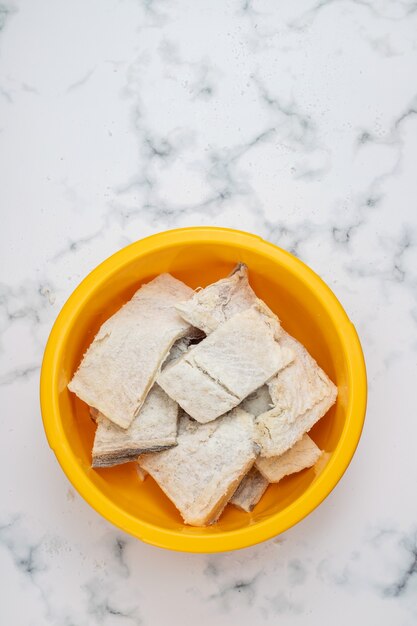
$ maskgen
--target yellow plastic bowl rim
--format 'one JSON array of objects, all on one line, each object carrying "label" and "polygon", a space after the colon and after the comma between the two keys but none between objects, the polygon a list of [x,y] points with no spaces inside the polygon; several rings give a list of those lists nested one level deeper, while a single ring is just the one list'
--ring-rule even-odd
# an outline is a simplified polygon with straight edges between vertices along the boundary
[{"label": "yellow plastic bowl rim", "polygon": [[[93,270],[74,291],[63,306],[52,329],[45,349],[40,378],[40,397],[43,422],[48,441],[66,475],[74,487],[95,510],[119,528],[150,544],[167,549],[191,552],[221,552],[247,547],[279,535],[301,520],[317,507],[333,489],[347,468],[359,442],[365,417],[367,394],[366,370],[362,349],[356,330],[335,295],[319,276],[301,261],[286,251],[252,234],[232,229],[211,227],[192,227],[161,232],[133,243],[112,255]],[[323,471],[301,496],[287,507],[265,519],[240,529],[208,535],[203,528],[190,535],[167,529],[139,520],[118,506],[92,483],[82,469],[68,442],[61,422],[58,397],[58,380],[62,349],[66,342],[73,322],[89,299],[91,289],[115,274],[128,263],[143,255],[169,246],[190,243],[216,243],[249,249],[262,255],[293,273],[314,291],[316,297],[330,313],[341,339],[348,368],[349,400],[344,428],[337,446]]]}]

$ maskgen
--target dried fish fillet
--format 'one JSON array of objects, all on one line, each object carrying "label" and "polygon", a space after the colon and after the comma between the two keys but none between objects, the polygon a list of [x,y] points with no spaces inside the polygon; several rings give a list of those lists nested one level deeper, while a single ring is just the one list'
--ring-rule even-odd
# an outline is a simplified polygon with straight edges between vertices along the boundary
[{"label": "dried fish fillet", "polygon": [[276,483],[286,476],[311,467],[316,463],[321,456],[322,452],[309,436],[306,433],[293,447],[280,456],[268,458],[262,457],[258,457],[256,461],[256,467],[266,480],[272,483]]},{"label": "dried fish fillet", "polygon": [[179,359],[166,367],[158,377],[158,384],[187,412],[200,423],[208,422],[225,413],[240,403],[240,399],[230,393],[209,376],[196,367],[189,354],[187,357]]},{"label": "dried fish fillet", "polygon": [[177,304],[176,308],[180,315],[193,326],[201,329],[208,335],[232,316],[250,307],[257,302],[257,296],[249,285],[247,267],[243,263],[239,263],[228,277],[222,279],[198,291],[189,300]]},{"label": "dried fish fillet", "polygon": [[274,405],[281,405],[290,407],[291,414],[288,419],[292,420],[306,411],[329,394],[332,384],[329,378],[300,342],[283,330],[280,340],[281,345],[293,351],[295,358],[289,367],[279,373],[268,382],[268,388]]},{"label": "dried fish fillet", "polygon": [[192,331],[190,325],[181,318],[174,308],[175,304],[186,299],[192,295],[192,290],[183,283],[168,274],[162,274],[139,289],[130,301],[102,325],[94,340],[86,352],[68,388],[88,404],[94,407],[114,423],[125,429],[129,426],[142,405],[149,390],[152,386],[161,366],[175,341],[184,336],[189,336]]},{"label": "dried fish fillet", "polygon": [[256,452],[253,442],[253,417],[238,408],[215,421],[203,425],[199,424],[186,415],[181,415],[176,448],[157,453],[142,455],[139,459],[139,465],[152,476],[179,511],[187,524],[198,526],[207,525],[217,520],[240,481],[254,463]]},{"label": "dried fish fillet", "polygon": [[282,346],[293,351],[295,357],[292,363],[269,381],[268,386],[274,406],[268,411],[258,416],[256,422],[256,439],[261,447],[261,455],[267,457],[279,456],[292,447],[329,409],[335,402],[337,395],[337,388],[307,351],[303,345],[283,330],[280,341]]},{"label": "dried fish fillet", "polygon": [[322,418],[336,401],[337,393],[337,389],[333,386],[328,396],[324,398],[311,408],[291,422],[285,420],[285,410],[281,416],[276,408],[258,417],[255,426],[255,439],[261,449],[262,457],[274,457],[279,456],[294,446],[300,440],[303,435],[309,431],[316,422]]},{"label": "dried fish fillet", "polygon": [[141,408],[128,429],[123,429],[113,423],[100,413],[97,417],[97,426],[92,455],[92,467],[108,467],[135,460],[142,452],[158,451],[176,445],[178,410],[178,404],[171,399],[158,385],[154,385]]},{"label": "dried fish fillet", "polygon": [[[244,401],[242,407],[255,415],[261,415],[258,421],[258,440],[263,448],[262,455],[275,456],[282,453],[291,446],[325,414],[334,402],[337,391],[334,385],[301,344],[283,330],[279,342],[283,347],[294,351],[296,355],[293,363],[286,368],[280,370],[268,383],[269,392],[271,397],[271,406],[264,406],[262,411],[262,401],[255,396]],[[193,295],[187,302],[177,305],[177,311],[197,327],[204,328],[207,333],[211,332],[240,311],[247,309],[256,296],[248,282],[247,267],[240,263],[230,276],[214,283]],[[286,433],[285,423],[291,423],[301,417],[297,424]],[[274,423],[274,417],[282,421]]]},{"label": "dried fish fillet", "polygon": [[260,300],[250,308],[237,314],[222,324],[205,339],[182,357],[165,368],[158,376],[157,382],[190,416],[202,423],[210,421],[235,407],[247,396],[262,385],[281,369],[291,362],[293,355],[292,351],[279,345],[278,340],[281,330],[278,320]]},{"label": "dried fish fillet", "polygon": [[229,502],[238,508],[246,512],[252,512],[257,503],[258,503],[265,492],[270,482],[253,466],[250,471],[245,475]]}]

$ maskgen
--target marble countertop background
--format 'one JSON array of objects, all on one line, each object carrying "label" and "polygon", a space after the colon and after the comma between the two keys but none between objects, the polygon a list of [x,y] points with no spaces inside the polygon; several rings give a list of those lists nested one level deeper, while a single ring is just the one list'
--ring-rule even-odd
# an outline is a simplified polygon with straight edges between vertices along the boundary
[{"label": "marble countertop background", "polygon": [[[417,621],[417,6],[415,0],[332,0],[272,1],[136,0],[0,1],[0,281],[1,502],[0,517],[0,624],[53,626],[184,625],[276,624],[413,626]],[[100,518],[72,489],[47,445],[40,417],[38,394],[39,369],[45,341],[60,307],[76,285],[96,264],[128,243],[163,229],[199,224],[220,225],[252,231],[298,255],[324,278],[344,304],[363,341],[369,376],[369,405],[363,436],[353,462],[337,488],[317,510],[295,528],[265,544],[234,553],[207,556],[172,553],[148,546],[122,533]]]}]

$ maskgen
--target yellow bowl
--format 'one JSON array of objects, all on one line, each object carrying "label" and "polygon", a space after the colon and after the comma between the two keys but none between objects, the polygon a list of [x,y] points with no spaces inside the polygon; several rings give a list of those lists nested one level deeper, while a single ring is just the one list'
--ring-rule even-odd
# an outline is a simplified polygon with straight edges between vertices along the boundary
[{"label": "yellow bowl", "polygon": [[[147,542],[163,548],[193,552],[215,552],[243,548],[275,536],[297,523],[319,505],[335,486],[348,466],[359,440],[365,416],[367,384],[364,358],[356,331],[335,295],[315,273],[291,254],[251,234],[222,228],[197,227],[164,232],[139,241],[114,254],[89,274],[72,294],[62,309],[51,332],[44,355],[41,376],[41,406],[44,426],[49,443],[69,480],[94,509],[118,527]],[[133,295],[140,284],[168,271],[192,287],[208,284],[226,275],[238,260],[248,264],[251,283],[259,296],[277,313],[286,329],[303,343],[337,385],[339,393],[336,405],[311,431],[311,436],[325,453],[317,466],[286,478],[276,485],[271,485],[251,515],[228,506],[217,525],[205,528],[194,528],[183,524],[177,511],[150,477],[140,484],[133,463],[107,469],[93,470],[90,465],[94,426],[89,417],[87,406],[67,390],[67,385],[84,352],[102,323]]]}]

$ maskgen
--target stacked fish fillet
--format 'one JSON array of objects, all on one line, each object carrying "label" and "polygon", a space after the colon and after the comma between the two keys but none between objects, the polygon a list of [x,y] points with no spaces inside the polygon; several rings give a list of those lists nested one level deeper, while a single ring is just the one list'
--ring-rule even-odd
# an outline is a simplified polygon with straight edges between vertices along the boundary
[{"label": "stacked fish fillet", "polygon": [[69,385],[69,389],[90,406],[90,414],[97,424],[92,456],[92,467],[107,467],[134,461],[141,481],[149,473],[178,509],[187,524],[201,526],[216,522],[228,502],[249,513],[259,501],[270,483],[277,483],[285,476],[313,466],[323,454],[307,433],[336,401],[337,388],[303,346],[282,328],[278,318],[256,295],[249,284],[247,267],[240,262],[229,276],[195,292],[186,285],[168,274],[163,274],[141,287],[121,309],[102,325]]}]

